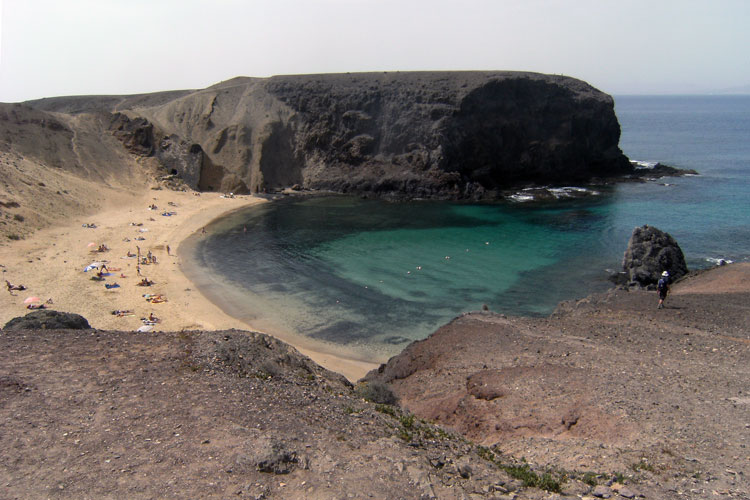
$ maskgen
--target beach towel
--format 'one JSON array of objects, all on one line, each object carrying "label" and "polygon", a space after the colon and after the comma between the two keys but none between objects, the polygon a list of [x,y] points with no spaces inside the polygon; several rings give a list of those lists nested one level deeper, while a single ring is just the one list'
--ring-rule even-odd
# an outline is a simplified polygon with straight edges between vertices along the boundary
[{"label": "beach towel", "polygon": [[141,326],[135,331],[140,332],[149,332],[153,330],[153,326],[151,325],[145,325]]},{"label": "beach towel", "polygon": [[105,284],[105,288],[109,289],[118,288],[120,287],[120,285],[116,283],[112,283],[114,284]]}]

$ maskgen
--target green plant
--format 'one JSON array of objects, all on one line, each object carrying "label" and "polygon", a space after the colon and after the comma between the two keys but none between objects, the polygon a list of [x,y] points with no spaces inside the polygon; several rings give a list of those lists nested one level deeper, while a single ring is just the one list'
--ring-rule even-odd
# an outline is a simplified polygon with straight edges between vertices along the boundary
[{"label": "green plant", "polygon": [[404,428],[407,429],[411,429],[414,427],[415,417],[412,413],[408,415],[404,415],[399,418],[399,421]]},{"label": "green plant", "polygon": [[477,446],[476,450],[478,455],[483,459],[492,463],[512,477],[521,481],[525,487],[533,487],[542,489],[551,492],[559,493],[561,490],[561,482],[557,480],[548,471],[540,475],[532,470],[529,464],[522,458],[522,464],[505,464],[501,462],[499,458],[491,449],[481,446]]},{"label": "green plant", "polygon": [[25,219],[23,215],[19,214],[16,214],[13,216],[14,220],[15,220],[19,222],[23,222]]},{"label": "green plant", "polygon": [[398,436],[404,441],[406,442],[410,442],[411,441],[413,436],[412,435],[409,431],[402,427],[401,427],[398,432]]},{"label": "green plant", "polygon": [[531,469],[529,465],[525,463],[521,465],[501,465],[500,467],[508,473],[512,477],[521,480],[524,486],[529,487],[534,487],[546,490],[552,492],[561,492],[561,487],[560,482],[554,479],[550,473],[544,472],[541,476]]},{"label": "green plant", "polygon": [[596,486],[598,483],[597,479],[599,475],[593,472],[586,472],[583,476],[582,481],[587,484],[591,486]]},{"label": "green plant", "polygon": [[363,399],[378,404],[384,404],[393,405],[397,404],[398,400],[388,385],[377,381],[370,382],[365,382],[357,385],[354,393]]},{"label": "green plant", "polygon": [[396,418],[396,411],[394,407],[386,404],[378,404],[375,406],[375,410],[381,413],[386,414],[395,418]]},{"label": "green plant", "polygon": [[648,463],[649,462],[645,459],[640,460],[642,461],[631,464],[630,468],[635,472],[642,471],[640,470],[648,471],[654,473],[656,472],[656,468],[652,465]]}]

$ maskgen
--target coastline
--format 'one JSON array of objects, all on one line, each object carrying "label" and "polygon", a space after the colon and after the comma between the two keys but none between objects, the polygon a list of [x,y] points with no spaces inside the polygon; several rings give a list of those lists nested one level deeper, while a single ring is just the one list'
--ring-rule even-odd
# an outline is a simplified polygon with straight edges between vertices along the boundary
[{"label": "coastline", "polygon": [[[80,314],[96,329],[134,331],[143,325],[141,319],[153,313],[159,320],[152,332],[169,331],[237,329],[258,331],[257,327],[229,315],[191,279],[188,239],[213,221],[239,209],[265,202],[262,198],[251,196],[223,197],[216,193],[207,193],[149,190],[111,203],[92,215],[73,218],[64,225],[38,230],[28,238],[0,246],[0,262],[3,280],[26,286],[27,290],[0,294],[0,324],[29,313],[23,301],[32,296],[53,302],[45,307]],[[276,331],[262,331],[290,344],[317,363],[354,381],[378,365],[349,357],[345,350],[337,350],[293,334]],[[103,261],[115,270],[103,282],[91,281],[94,271],[83,272],[90,263]],[[141,277],[137,276],[136,259],[127,257],[127,253],[136,253],[138,246],[143,256],[150,250],[157,259],[157,264],[141,266]],[[167,302],[153,304],[146,301],[143,294],[162,294]],[[144,276],[155,283],[149,287],[135,286]],[[91,252],[104,243],[110,250],[101,253]],[[133,311],[124,317],[111,314],[114,310]],[[116,284],[120,287],[108,289],[104,285]],[[148,210],[151,204],[157,205],[157,210]],[[94,224],[97,228],[87,228],[84,224]],[[161,214],[175,212],[170,217]]]}]

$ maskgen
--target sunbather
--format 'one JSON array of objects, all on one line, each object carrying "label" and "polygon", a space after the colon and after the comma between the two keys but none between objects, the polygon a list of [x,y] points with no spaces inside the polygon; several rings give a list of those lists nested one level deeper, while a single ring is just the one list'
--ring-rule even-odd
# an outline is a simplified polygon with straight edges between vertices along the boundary
[{"label": "sunbather", "polygon": [[26,290],[25,286],[21,284],[20,285],[16,285],[11,283],[7,280],[5,280],[8,291],[13,295],[12,291],[19,291]]},{"label": "sunbather", "polygon": [[144,277],[140,282],[135,285],[138,286],[150,286],[154,284],[154,282],[145,277]]}]

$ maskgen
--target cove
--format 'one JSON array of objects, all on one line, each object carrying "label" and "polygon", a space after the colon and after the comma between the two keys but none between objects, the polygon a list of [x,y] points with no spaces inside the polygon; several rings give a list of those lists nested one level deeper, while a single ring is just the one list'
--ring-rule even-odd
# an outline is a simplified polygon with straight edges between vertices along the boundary
[{"label": "cove", "polygon": [[409,342],[424,337],[460,313],[486,307],[507,314],[540,316],[551,313],[558,302],[608,288],[607,269],[620,261],[626,240],[612,243],[612,193],[606,193],[598,197],[527,206],[513,203],[472,204],[426,201],[395,203],[341,196],[333,196],[285,199],[239,211],[209,226],[207,236],[195,242],[194,261],[211,279],[214,300],[232,315],[252,323],[263,323],[321,341],[379,352],[395,352]]}]

